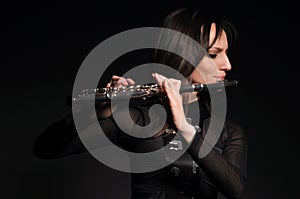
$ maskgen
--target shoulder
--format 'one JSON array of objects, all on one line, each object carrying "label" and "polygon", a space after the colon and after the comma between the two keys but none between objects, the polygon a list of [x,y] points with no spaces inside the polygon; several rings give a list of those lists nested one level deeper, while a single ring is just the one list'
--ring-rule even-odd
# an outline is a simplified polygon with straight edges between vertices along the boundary
[{"label": "shoulder", "polygon": [[225,119],[225,127],[229,129],[227,130],[231,130],[231,131],[240,129],[244,129],[244,126],[240,123],[231,119],[227,119],[229,118]]},{"label": "shoulder", "polygon": [[224,131],[227,135],[229,139],[238,138],[246,138],[247,136],[247,134],[245,128],[242,124],[231,119],[226,119],[225,122],[224,127]]}]

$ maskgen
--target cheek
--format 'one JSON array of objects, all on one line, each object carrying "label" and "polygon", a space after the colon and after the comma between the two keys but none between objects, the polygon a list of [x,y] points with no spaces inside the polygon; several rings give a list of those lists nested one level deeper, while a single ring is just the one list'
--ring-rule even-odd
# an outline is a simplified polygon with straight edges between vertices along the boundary
[{"label": "cheek", "polygon": [[190,83],[201,82],[202,82],[203,79],[202,78],[200,74],[200,73],[197,68],[191,73],[191,75],[187,78]]},{"label": "cheek", "polygon": [[190,76],[188,80],[191,82],[204,83],[205,83],[205,79],[207,79],[211,73],[209,69],[209,68],[202,67],[202,68],[197,67]]},{"label": "cheek", "polygon": [[201,73],[202,76],[206,76],[212,74],[213,74],[217,71],[218,71],[217,63],[214,62],[213,64],[205,65],[204,65],[200,68],[198,69]]},{"label": "cheek", "polygon": [[213,59],[205,57],[199,64],[197,67],[198,71],[200,71],[202,76],[203,75],[214,73],[217,71],[218,71],[218,67],[217,67],[219,63],[218,62],[217,58]]},{"label": "cheek", "polygon": [[205,59],[205,57],[199,64],[195,70],[192,73],[189,78],[189,81],[192,82],[197,82],[204,83],[208,81],[210,82],[213,77],[218,74],[219,69],[218,71],[217,63],[213,60],[210,58]]},{"label": "cheek", "polygon": [[[221,62],[220,59],[216,58],[214,60],[213,58],[214,66],[214,70],[218,70],[219,67]],[[213,69],[212,68],[212,70],[213,70]]]}]

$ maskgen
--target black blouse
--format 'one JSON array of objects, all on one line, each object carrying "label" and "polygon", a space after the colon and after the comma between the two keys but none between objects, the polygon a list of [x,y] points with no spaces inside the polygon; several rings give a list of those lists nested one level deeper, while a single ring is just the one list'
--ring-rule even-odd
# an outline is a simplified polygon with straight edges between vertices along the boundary
[{"label": "black blouse", "polygon": [[[222,193],[226,198],[241,198],[245,188],[246,181],[247,139],[246,134],[243,128],[238,124],[230,120],[226,119],[221,135],[211,151],[204,158],[200,158],[198,154],[203,142],[212,118],[202,106],[200,106],[201,114],[199,124],[201,131],[197,132],[187,150],[176,160],[171,162],[164,168],[154,171],[142,173],[131,173],[132,199],[159,199],[210,198],[218,198],[218,193]],[[72,114],[50,125],[36,140],[34,148],[35,155],[41,158],[58,158],[69,155],[87,152],[86,148],[79,137],[73,121]],[[111,116],[109,118],[99,121],[101,127],[105,134],[112,142],[126,150],[138,153],[150,152],[159,149],[173,141],[175,134],[169,133],[165,131],[158,136],[147,138],[137,138],[123,132],[118,126]],[[131,119],[140,125],[144,125],[149,124],[148,109],[143,106],[131,106],[130,111]],[[163,161],[170,161],[170,157],[176,150],[165,151],[162,155]],[[175,140],[186,146],[185,140],[179,134]],[[123,118],[125,122],[129,118]],[[87,128],[94,128],[92,125]]]}]

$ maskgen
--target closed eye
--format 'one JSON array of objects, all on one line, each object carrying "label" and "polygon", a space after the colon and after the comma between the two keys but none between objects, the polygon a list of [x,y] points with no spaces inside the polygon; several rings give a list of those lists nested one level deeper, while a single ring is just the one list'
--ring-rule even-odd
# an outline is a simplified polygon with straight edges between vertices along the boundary
[{"label": "closed eye", "polygon": [[209,56],[213,59],[217,57],[217,54],[209,54]]}]

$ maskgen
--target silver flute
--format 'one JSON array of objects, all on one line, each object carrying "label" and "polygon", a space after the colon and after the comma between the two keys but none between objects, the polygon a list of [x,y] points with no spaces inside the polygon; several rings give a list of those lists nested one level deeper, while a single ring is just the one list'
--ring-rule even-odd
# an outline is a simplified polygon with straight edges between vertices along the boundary
[{"label": "silver flute", "polygon": [[[125,86],[118,88],[115,87],[105,88],[87,89],[83,90],[74,97],[72,99],[73,103],[78,104],[83,104],[94,103],[105,102],[113,100],[122,100],[130,98],[131,99],[140,99],[145,100],[154,97],[161,97],[166,95],[162,87],[161,87],[156,83],[148,83],[150,84],[131,86]],[[217,91],[226,87],[236,87],[238,84],[237,80],[225,80],[223,81],[219,81],[215,83],[209,84],[204,84],[200,83],[182,86],[180,89],[180,93],[189,92]]]}]

